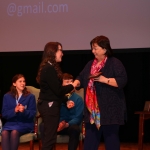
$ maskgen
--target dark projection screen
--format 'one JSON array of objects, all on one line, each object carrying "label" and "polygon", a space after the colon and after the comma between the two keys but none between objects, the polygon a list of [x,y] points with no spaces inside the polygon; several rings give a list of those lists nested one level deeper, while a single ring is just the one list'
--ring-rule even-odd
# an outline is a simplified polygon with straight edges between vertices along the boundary
[{"label": "dark projection screen", "polygon": [[107,36],[110,40],[112,48],[118,49],[125,48],[145,48],[150,47],[150,0],[0,0],[0,52],[27,51],[41,51],[46,43],[50,41],[57,41],[62,43],[64,50],[85,50],[90,49],[90,42],[95,36],[99,35],[103,35]]}]

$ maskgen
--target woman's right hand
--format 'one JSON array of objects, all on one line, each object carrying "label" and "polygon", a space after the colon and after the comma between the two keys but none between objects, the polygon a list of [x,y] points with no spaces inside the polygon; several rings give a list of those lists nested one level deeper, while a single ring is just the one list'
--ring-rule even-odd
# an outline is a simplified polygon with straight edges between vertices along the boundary
[{"label": "woman's right hand", "polygon": [[80,86],[80,81],[79,80],[75,80],[72,84],[74,87],[75,88]]},{"label": "woman's right hand", "polygon": [[19,106],[18,104],[15,108],[15,111],[16,113],[19,112]]}]

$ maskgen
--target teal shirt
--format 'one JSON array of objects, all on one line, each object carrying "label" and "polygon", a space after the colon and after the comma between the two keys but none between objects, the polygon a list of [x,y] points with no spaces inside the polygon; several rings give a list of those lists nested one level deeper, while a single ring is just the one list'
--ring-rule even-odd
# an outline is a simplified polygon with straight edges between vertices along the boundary
[{"label": "teal shirt", "polygon": [[60,114],[60,122],[64,120],[68,123],[70,124],[68,125],[73,125],[75,124],[80,125],[82,121],[83,117],[83,115],[84,103],[82,97],[75,93],[73,93],[69,99],[70,100],[74,101],[75,105],[73,108],[68,109],[66,105],[62,103]]}]

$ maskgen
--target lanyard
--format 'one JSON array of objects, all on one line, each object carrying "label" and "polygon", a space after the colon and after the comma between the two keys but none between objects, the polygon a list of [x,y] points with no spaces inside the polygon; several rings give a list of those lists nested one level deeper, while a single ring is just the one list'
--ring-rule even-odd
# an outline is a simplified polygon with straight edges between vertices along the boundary
[{"label": "lanyard", "polygon": [[16,98],[16,105],[20,104],[19,103],[20,97],[21,99],[22,93],[18,98],[17,100]]}]

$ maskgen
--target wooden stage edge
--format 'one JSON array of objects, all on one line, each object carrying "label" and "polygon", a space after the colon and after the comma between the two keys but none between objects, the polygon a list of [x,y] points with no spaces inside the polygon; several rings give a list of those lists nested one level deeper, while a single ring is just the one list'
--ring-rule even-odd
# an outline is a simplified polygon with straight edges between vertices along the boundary
[{"label": "wooden stage edge", "polygon": [[[120,150],[138,150],[138,143],[121,143],[121,147]],[[21,145],[20,143],[18,150],[29,150],[30,148],[29,147],[29,143],[22,143]],[[57,144],[56,146],[56,150],[67,150],[67,144]],[[143,150],[150,150],[150,143],[144,143],[144,145]],[[105,146],[104,143],[101,143],[98,150],[105,150]],[[34,150],[39,150],[38,147],[38,142],[35,142],[34,145]],[[1,147],[0,145],[0,150],[2,150]]]}]

